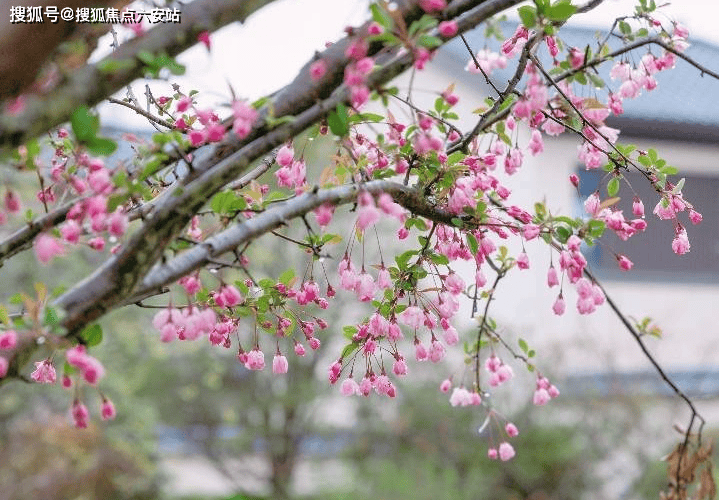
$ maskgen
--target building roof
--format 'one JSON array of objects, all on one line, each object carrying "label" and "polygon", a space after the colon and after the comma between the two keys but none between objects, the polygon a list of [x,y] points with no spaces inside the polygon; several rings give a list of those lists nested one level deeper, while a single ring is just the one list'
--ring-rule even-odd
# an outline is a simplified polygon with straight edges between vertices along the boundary
[{"label": "building roof", "polygon": [[[644,91],[638,98],[624,100],[624,114],[607,120],[608,124],[622,129],[623,134],[715,143],[719,141],[719,81],[708,75],[703,76],[699,70],[678,57],[674,70],[658,72],[655,76],[659,86],[651,92]],[[463,70],[470,56],[461,39],[455,39],[442,48],[437,57],[438,62],[461,78],[484,85],[482,76],[469,73]],[[561,29],[558,37],[568,46],[575,46],[583,50],[588,44],[595,51],[599,40],[606,38],[607,30],[568,26]],[[690,47],[686,49],[685,54],[704,66],[715,71],[719,71],[719,46],[690,38]],[[501,43],[495,39],[486,42],[483,25],[464,35],[475,52],[485,47],[498,51]],[[506,69],[492,73],[492,79],[499,88],[510,78],[514,66],[510,64]],[[620,86],[608,76],[612,63],[602,65],[600,74],[609,88],[616,90]],[[627,57],[629,61],[638,61],[648,49],[658,56],[662,49],[655,46],[649,49],[642,47]],[[500,24],[505,36],[510,36],[516,28],[516,23],[505,22]],[[612,49],[620,48],[621,42],[614,38],[609,43]],[[552,65],[545,48],[538,53],[547,60],[547,66]],[[606,98],[606,93],[601,93],[602,97]],[[521,82],[518,89],[524,88]]]}]

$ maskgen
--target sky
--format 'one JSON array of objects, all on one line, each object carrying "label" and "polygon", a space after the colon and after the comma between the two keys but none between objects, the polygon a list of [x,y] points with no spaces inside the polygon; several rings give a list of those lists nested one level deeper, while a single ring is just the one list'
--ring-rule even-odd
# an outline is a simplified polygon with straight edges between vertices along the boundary
[{"label": "sky", "polygon": [[[178,61],[187,66],[188,72],[183,78],[173,77],[171,81],[180,83],[184,91],[195,89],[202,91],[200,102],[208,105],[228,100],[230,83],[238,96],[253,100],[279,89],[290,81],[315,52],[323,49],[325,43],[341,38],[344,26],[361,24],[368,16],[368,0],[277,0],[252,15],[244,25],[235,24],[226,27],[212,35],[212,49],[209,53],[204,47],[196,46],[179,56]],[[719,31],[716,27],[716,21],[719,17],[719,2],[704,0],[677,0],[663,9],[667,17],[681,22],[690,29],[690,38],[695,37],[719,44]],[[632,0],[606,0],[590,13],[573,17],[571,23],[598,27],[608,27],[617,16],[631,13],[636,2]],[[125,128],[147,128],[145,120],[120,106],[104,104],[100,109],[104,124],[121,126]],[[155,97],[170,93],[170,82],[158,82],[151,85]],[[136,84],[134,93],[139,97],[143,95],[144,89]],[[719,62],[706,61],[707,66],[719,68]]]}]

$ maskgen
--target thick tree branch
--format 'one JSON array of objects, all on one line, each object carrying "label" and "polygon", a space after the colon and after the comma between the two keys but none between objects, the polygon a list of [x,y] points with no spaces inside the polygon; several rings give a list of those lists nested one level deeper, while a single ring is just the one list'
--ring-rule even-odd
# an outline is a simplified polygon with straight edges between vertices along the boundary
[{"label": "thick tree branch", "polygon": [[270,209],[236,225],[212,237],[165,263],[155,265],[142,281],[136,293],[143,294],[172,283],[223,254],[251,241],[285,224],[290,220],[304,215],[325,203],[339,205],[353,202],[361,191],[376,193],[384,192],[390,194],[396,202],[415,214],[443,224],[451,224],[452,218],[456,216],[440,208],[435,207],[421,192],[396,182],[384,180],[376,180],[359,185],[350,185],[321,190],[312,191],[276,205]]}]

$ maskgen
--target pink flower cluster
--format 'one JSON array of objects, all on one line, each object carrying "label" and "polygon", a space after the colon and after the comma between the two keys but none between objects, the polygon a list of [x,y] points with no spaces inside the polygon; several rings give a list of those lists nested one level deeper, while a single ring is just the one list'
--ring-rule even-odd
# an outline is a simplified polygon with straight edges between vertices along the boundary
[{"label": "pink flower cluster", "polygon": [[98,383],[105,373],[104,367],[97,359],[89,355],[84,345],[78,345],[67,350],[65,354],[68,364],[76,368],[81,372],[82,376],[87,383],[94,386]]}]

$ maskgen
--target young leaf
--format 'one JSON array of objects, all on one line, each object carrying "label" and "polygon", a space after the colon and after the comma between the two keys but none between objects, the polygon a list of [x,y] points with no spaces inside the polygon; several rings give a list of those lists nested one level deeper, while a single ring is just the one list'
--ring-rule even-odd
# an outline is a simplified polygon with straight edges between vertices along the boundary
[{"label": "young leaf", "polygon": [[616,196],[619,191],[620,185],[620,181],[618,177],[614,177],[608,182],[607,187],[607,192],[610,197]]}]

